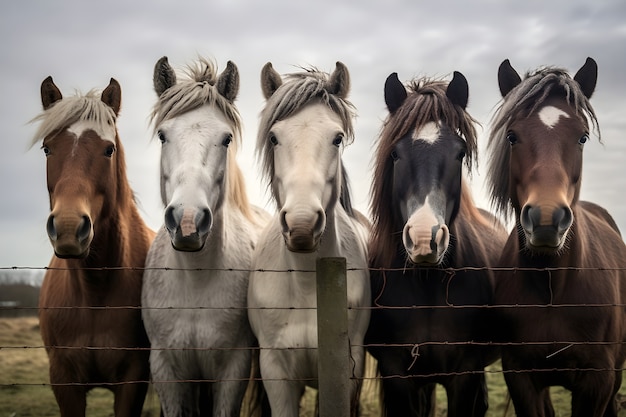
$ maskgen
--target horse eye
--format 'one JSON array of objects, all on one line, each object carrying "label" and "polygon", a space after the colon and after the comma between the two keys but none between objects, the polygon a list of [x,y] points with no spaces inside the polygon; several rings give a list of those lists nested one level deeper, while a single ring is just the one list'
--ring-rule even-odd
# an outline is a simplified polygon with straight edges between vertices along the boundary
[{"label": "horse eye", "polygon": [[105,149],[105,156],[107,157],[111,157],[113,154],[115,150],[115,148],[112,144]]},{"label": "horse eye", "polygon": [[278,144],[278,140],[274,134],[272,134],[269,136],[269,140],[271,144],[275,146],[276,145]]},{"label": "horse eye", "polygon": [[223,140],[222,145],[226,147],[230,146],[229,145],[232,141],[232,136],[231,134],[227,134]]},{"label": "horse eye", "polygon": [[584,134],[579,140],[579,144],[583,145],[584,144],[588,141],[589,137],[588,134]]},{"label": "horse eye", "polygon": [[336,146],[339,147],[343,142],[343,136],[342,134],[338,134],[334,139],[332,143]]},{"label": "horse eye", "polygon": [[42,146],[43,151],[45,155],[45,156],[49,156],[50,154],[50,149],[46,146]]},{"label": "horse eye", "polygon": [[506,138],[509,142],[512,145],[516,143],[517,143],[517,137],[514,132],[510,131],[508,132],[507,133]]},{"label": "horse eye", "polygon": [[398,152],[397,154],[396,150],[393,150],[390,155],[392,159],[394,162],[398,160],[399,159]]},{"label": "horse eye", "polygon": [[166,142],[166,138],[164,133],[163,132],[159,130],[157,133],[159,139],[162,144],[164,144]]},{"label": "horse eye", "polygon": [[457,156],[457,159],[461,161],[466,157],[466,152],[465,150],[461,150]]}]

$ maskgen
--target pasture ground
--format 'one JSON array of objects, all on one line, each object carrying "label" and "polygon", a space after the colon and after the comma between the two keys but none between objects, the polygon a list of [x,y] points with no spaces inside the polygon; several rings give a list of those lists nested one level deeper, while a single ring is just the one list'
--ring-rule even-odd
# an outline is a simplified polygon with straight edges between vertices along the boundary
[{"label": "pasture ground", "polygon": [[[47,357],[40,337],[37,317],[0,318],[0,417],[59,417],[59,412],[49,385]],[[498,362],[487,369],[487,378],[490,404],[488,417],[511,417],[515,415],[511,406],[507,400],[507,392]],[[88,416],[93,417],[112,417],[112,393],[103,389],[91,390],[88,400]],[[373,392],[372,384],[365,382],[361,403],[363,417],[373,417],[379,415],[380,406]],[[565,417],[570,415],[569,394],[565,389],[555,388],[552,392],[557,417]],[[159,417],[159,406],[156,394],[152,389],[148,393],[142,417]],[[301,417],[312,417],[316,395],[311,389],[303,399]],[[439,386],[437,392],[437,416],[445,416],[445,391]],[[626,399],[626,384],[622,385],[621,395]],[[626,409],[621,409],[619,416],[626,417]]]}]

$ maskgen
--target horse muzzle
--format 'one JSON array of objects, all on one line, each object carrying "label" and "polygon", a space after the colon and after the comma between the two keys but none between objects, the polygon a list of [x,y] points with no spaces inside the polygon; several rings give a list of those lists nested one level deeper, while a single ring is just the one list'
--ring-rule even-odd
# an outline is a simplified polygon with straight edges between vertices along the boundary
[{"label": "horse muzzle", "polygon": [[413,264],[422,265],[439,265],[443,260],[449,244],[449,228],[444,224],[437,224],[429,228],[412,226],[408,224],[403,228],[403,242],[408,258]]},{"label": "horse muzzle", "polygon": [[212,226],[212,215],[210,209],[206,208],[202,209],[188,208],[184,208],[181,206],[168,206],[165,211],[165,226],[169,234],[173,248],[179,251],[193,252],[202,250],[205,244]]},{"label": "horse muzzle", "polygon": [[539,252],[555,252],[561,249],[565,243],[568,232],[573,223],[573,217],[572,210],[567,206],[560,206],[552,207],[526,204],[522,209],[520,216],[520,224],[523,231],[526,242],[526,248],[532,251]]},{"label": "horse muzzle", "polygon": [[79,215],[71,213],[53,213],[49,215],[46,226],[47,233],[54,250],[56,256],[60,258],[85,258],[89,253],[90,245],[94,235],[93,226],[91,219],[87,214]]},{"label": "horse muzzle", "polygon": [[322,235],[325,229],[326,221],[326,217],[323,210],[314,211],[313,213],[295,213],[282,210],[280,216],[283,237],[288,250],[298,253],[308,253],[315,252],[319,247]]}]

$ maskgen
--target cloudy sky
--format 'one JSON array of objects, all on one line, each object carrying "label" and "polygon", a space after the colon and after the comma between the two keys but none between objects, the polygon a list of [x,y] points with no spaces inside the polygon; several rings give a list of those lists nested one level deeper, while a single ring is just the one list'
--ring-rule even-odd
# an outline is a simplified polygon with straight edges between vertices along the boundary
[{"label": "cloudy sky", "polygon": [[[140,0],[136,1],[29,0],[6,2],[0,7],[0,92],[0,124],[3,130],[0,157],[0,266],[46,266],[52,253],[44,228],[48,212],[44,155],[38,146],[27,148],[36,127],[27,122],[41,111],[39,88],[42,80],[50,74],[64,94],[105,87],[112,76],[122,85],[123,105],[117,128],[126,149],[130,182],[140,202],[143,216],[152,228],[161,227],[162,213],[158,184],[159,143],[153,139],[148,116],[156,97],[152,87],[153,64],[164,54],[179,69],[199,55],[215,58],[221,72],[227,60],[237,63],[242,77],[238,106],[245,122],[244,149],[238,158],[247,171],[249,193],[256,204],[266,205],[268,199],[258,178],[253,149],[259,113],[263,104],[259,81],[260,68],[269,60],[280,73],[294,72],[296,66],[314,66],[331,72],[339,59],[350,69],[352,84],[351,100],[357,108],[356,141],[344,153],[357,206],[367,213],[373,144],[386,113],[382,94],[384,79],[395,71],[404,82],[421,75],[448,77],[454,69],[463,73],[470,83],[470,111],[482,124],[481,137],[484,145],[493,111],[500,100],[496,76],[498,64],[507,57],[520,73],[541,65],[559,65],[574,73],[590,55],[599,65],[599,81],[592,102],[599,117],[604,145],[595,139],[586,145],[582,197],[603,204],[615,217],[622,230],[626,230],[625,198],[626,180],[626,2],[598,0],[515,1],[491,0],[449,2],[405,0],[343,2],[335,0],[301,2],[296,0],[262,1],[227,0],[199,1]],[[472,178],[478,203],[487,207],[483,185],[486,169],[483,162]]]}]

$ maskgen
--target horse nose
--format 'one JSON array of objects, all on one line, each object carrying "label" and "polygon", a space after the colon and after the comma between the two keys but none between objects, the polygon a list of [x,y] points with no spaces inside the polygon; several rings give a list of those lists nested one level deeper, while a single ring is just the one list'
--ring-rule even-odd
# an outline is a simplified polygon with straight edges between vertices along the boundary
[{"label": "horse nose", "polygon": [[403,230],[403,242],[408,255],[411,261],[416,264],[425,263],[436,264],[441,262],[449,244],[449,228],[444,224],[437,224],[432,226],[429,231],[427,227],[419,227],[406,224]]},{"label": "horse nose", "polygon": [[165,225],[170,235],[174,248],[179,250],[188,251],[196,251],[202,249],[212,225],[212,214],[210,209],[205,207],[200,209],[185,207],[178,205],[170,205],[165,209],[164,219]]},{"label": "horse nose", "polygon": [[75,216],[61,216],[63,217],[60,221],[54,213],[49,215],[46,224],[46,230],[49,238],[54,248],[56,255],[60,257],[78,257],[86,255],[92,236],[92,221],[88,215],[79,216],[78,222]]},{"label": "horse nose", "polygon": [[560,247],[565,239],[563,239],[573,222],[573,214],[571,208],[565,205],[554,207],[527,204],[523,206],[520,216],[520,223],[531,245],[542,247]]},{"label": "horse nose", "polygon": [[280,213],[280,222],[284,239],[288,249],[294,252],[311,252],[316,250],[326,226],[326,217],[325,212],[321,209],[317,209],[312,212],[309,210],[300,210],[296,209],[290,210],[283,209]]},{"label": "horse nose", "polygon": [[538,206],[527,204],[522,209],[520,217],[520,222],[523,227],[528,230],[543,226],[551,226],[561,231],[569,228],[573,222],[573,215],[571,209],[567,206],[561,206],[552,210],[548,207],[542,208]]}]

